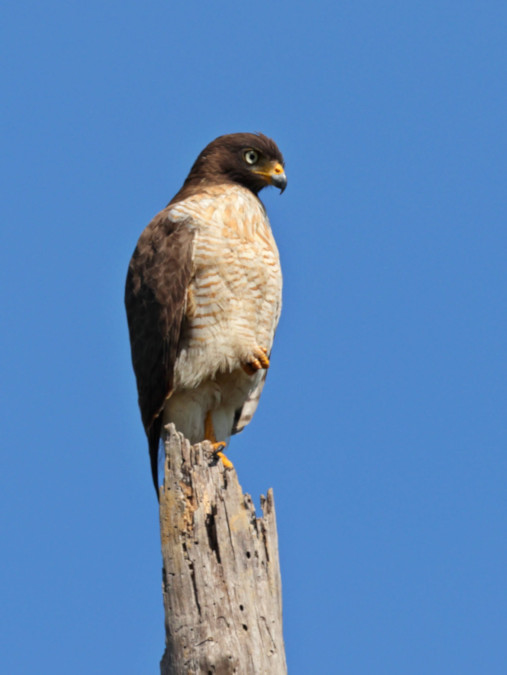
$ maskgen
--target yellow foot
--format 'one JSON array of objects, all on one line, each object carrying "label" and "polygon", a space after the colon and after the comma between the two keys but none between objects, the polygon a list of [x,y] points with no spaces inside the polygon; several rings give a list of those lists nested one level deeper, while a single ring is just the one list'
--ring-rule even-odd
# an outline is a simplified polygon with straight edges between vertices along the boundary
[{"label": "yellow foot", "polygon": [[[233,468],[233,464],[226,456],[223,452],[219,451],[217,453],[216,451],[216,456],[221,459],[223,466],[227,469],[231,469]],[[225,445],[225,443],[221,445]]]},{"label": "yellow foot", "polygon": [[242,364],[244,371],[249,375],[255,374],[258,370],[263,369],[268,369],[270,364],[269,359],[267,355],[268,351],[265,347],[257,347],[253,350],[250,360]]},{"label": "yellow foot", "polygon": [[233,468],[233,464],[222,451],[227,445],[225,442],[217,442],[212,421],[211,411],[207,412],[205,420],[205,439],[211,442],[213,453],[219,458],[220,458],[225,468],[229,469]]},{"label": "yellow foot", "polygon": [[220,458],[225,468],[230,469],[234,467],[232,463],[221,450],[226,447],[226,442],[213,442],[212,445],[213,451],[217,458]]},{"label": "yellow foot", "polygon": [[211,442],[212,448],[214,453],[217,454],[223,449],[227,446],[225,442],[219,442],[213,441]]}]

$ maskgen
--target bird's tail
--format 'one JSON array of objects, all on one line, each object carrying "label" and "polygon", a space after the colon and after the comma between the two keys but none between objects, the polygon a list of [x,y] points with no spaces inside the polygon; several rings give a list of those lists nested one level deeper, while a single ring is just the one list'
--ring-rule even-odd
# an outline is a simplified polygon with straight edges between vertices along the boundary
[{"label": "bird's tail", "polygon": [[[165,451],[163,441],[161,438],[162,416],[157,417],[147,431],[152,478],[158,501],[159,499],[159,489],[160,485],[159,476],[159,458],[165,457]],[[161,474],[163,482],[163,469]]]}]

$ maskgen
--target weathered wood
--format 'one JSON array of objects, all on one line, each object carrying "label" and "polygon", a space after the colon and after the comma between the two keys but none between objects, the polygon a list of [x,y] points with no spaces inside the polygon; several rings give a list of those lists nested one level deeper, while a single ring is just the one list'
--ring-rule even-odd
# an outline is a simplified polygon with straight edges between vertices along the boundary
[{"label": "weathered wood", "polygon": [[287,672],[282,631],[281,585],[275,512],[272,490],[268,491],[267,498],[261,497],[263,516],[258,519],[250,496],[242,493],[235,470],[226,470],[220,461],[213,461],[208,442],[193,446],[169,424],[167,430],[164,486],[160,490],[160,516],[163,563],[163,588],[166,635],[166,648],[161,663],[161,675],[184,675],[198,673],[221,675],[235,674],[244,675],[282,675]]}]

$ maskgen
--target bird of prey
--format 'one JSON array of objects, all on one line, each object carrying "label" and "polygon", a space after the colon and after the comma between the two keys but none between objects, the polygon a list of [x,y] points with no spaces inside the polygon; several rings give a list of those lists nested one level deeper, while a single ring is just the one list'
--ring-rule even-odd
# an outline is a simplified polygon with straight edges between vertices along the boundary
[{"label": "bird of prey", "polygon": [[274,141],[261,134],[237,133],[219,137],[206,146],[197,158],[181,188],[165,209],[158,213],[141,234],[129,265],[126,283],[125,298],[133,365],[136,377],[141,415],[148,441],[153,481],[158,495],[158,446],[165,425],[171,422],[192,444],[208,440],[225,465],[230,465],[222,451],[231,435],[242,430],[252,419],[264,384],[274,337],[281,310],[282,277],[278,251],[264,206],[257,195],[262,188],[271,184],[283,192],[287,183],[282,155]]}]

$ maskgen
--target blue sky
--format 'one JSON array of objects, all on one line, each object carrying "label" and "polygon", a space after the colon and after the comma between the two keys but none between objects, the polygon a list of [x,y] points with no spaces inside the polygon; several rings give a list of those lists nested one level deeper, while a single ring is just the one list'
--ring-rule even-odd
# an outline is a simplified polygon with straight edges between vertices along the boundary
[{"label": "blue sky", "polygon": [[158,515],[150,480],[148,454],[137,407],[123,304],[123,285],[129,259],[141,230],[177,191],[198,152],[218,134],[260,130],[276,140],[285,156],[289,186],[281,198],[275,190],[263,193],[285,269],[284,306],[265,392],[252,425],[232,442],[229,453],[243,487],[255,498],[273,486],[278,516],[287,656],[290,673],[413,674],[504,674],[507,657],[506,511],[507,435],[506,131],[507,9],[504,2],[255,2],[8,2],[0,29],[2,109],[0,276],[2,284],[1,378],[2,444],[0,475],[1,660],[4,673],[156,673],[164,645]]}]

